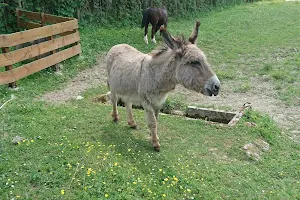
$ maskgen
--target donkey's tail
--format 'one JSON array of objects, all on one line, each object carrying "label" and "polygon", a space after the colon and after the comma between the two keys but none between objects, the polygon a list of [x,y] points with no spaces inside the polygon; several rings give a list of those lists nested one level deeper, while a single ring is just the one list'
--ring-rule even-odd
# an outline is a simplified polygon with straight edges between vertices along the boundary
[{"label": "donkey's tail", "polygon": [[148,8],[147,10],[143,12],[143,16],[142,21],[141,28],[144,28],[148,22],[149,10]]}]

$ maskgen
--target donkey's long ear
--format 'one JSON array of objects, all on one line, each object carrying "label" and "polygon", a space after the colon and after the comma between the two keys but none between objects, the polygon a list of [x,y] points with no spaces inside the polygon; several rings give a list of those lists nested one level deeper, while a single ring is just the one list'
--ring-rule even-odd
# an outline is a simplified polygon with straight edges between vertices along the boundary
[{"label": "donkey's long ear", "polygon": [[199,29],[201,23],[200,22],[199,20],[198,22],[197,20],[196,25],[190,37],[189,36],[189,41],[193,44],[195,44],[197,40]]},{"label": "donkey's long ear", "polygon": [[178,48],[178,46],[175,40],[170,34],[163,26],[162,28],[161,26],[160,31],[164,40],[168,47],[174,50]]}]

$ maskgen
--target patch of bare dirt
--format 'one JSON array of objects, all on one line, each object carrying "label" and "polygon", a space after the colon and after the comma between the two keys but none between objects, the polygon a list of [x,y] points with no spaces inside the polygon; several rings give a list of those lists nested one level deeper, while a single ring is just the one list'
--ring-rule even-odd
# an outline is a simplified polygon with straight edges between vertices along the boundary
[{"label": "patch of bare dirt", "polygon": [[104,56],[100,56],[97,60],[97,65],[92,68],[82,71],[73,79],[67,83],[65,88],[61,90],[54,91],[47,93],[41,97],[41,100],[52,103],[63,103],[69,100],[74,99],[82,93],[88,89],[97,86],[97,85],[106,84],[106,72],[105,65],[103,61],[104,60]]},{"label": "patch of bare dirt", "polygon": [[253,109],[260,111],[260,112],[269,114],[277,123],[283,130],[288,132],[290,137],[296,142],[300,142],[300,106],[287,106],[281,101],[275,98],[275,91],[272,87],[268,82],[262,82],[257,79],[259,78],[253,78],[252,83],[251,82],[253,88],[248,92],[244,93],[237,93],[233,92],[235,86],[237,86],[237,83],[231,82],[227,82],[221,83],[221,90],[219,95],[214,97],[208,97],[198,93],[189,90],[180,85],[173,91],[171,95],[181,94],[186,97],[186,103],[201,106],[210,106],[215,108],[230,107],[232,111],[239,111],[243,105],[243,104],[247,102],[251,103]]},{"label": "patch of bare dirt", "polygon": [[[249,102],[251,103],[253,108],[261,112],[269,114],[278,124],[284,131],[288,132],[289,137],[294,141],[300,143],[300,106],[287,106],[281,101],[275,98],[276,97],[276,93],[269,81],[259,77],[254,77],[251,81],[251,89],[244,93],[234,93],[236,87],[239,87],[240,83],[236,81],[227,81],[222,83],[220,95],[213,97],[202,96],[204,95],[186,89],[179,84],[171,94],[171,96],[180,94],[184,96],[187,103],[193,105],[218,108],[229,108],[233,111],[238,111],[242,107],[244,103]],[[97,62],[97,65],[90,69],[85,70],[79,73],[77,77],[70,81],[64,89],[55,91],[48,93],[41,97],[42,100],[53,103],[63,103],[71,99],[75,99],[79,95],[86,90],[97,85],[106,84],[106,71],[103,56],[100,56]]]}]

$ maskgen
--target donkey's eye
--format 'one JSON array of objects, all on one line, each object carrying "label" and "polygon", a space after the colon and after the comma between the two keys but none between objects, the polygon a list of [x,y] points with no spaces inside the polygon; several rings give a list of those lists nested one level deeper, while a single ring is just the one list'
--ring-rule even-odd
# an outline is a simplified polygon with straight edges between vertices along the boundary
[{"label": "donkey's eye", "polygon": [[189,63],[193,66],[199,66],[200,64],[200,62],[198,61],[192,61]]}]

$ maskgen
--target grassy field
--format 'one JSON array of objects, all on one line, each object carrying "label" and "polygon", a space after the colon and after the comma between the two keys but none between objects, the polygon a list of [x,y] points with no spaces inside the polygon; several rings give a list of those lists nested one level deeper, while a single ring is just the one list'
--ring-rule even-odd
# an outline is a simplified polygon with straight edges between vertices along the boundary
[{"label": "grassy field", "polygon": [[[144,45],[140,28],[110,28],[91,26],[80,29],[82,41],[83,58],[74,58],[64,63],[63,76],[54,75],[53,71],[47,70],[18,81],[19,87],[17,91],[9,90],[4,86],[0,86],[0,103],[7,101],[12,93],[17,97],[0,110],[0,199],[300,199],[300,146],[286,138],[269,117],[251,110],[237,126],[232,127],[208,124],[200,120],[188,120],[181,117],[161,115],[158,129],[162,147],[160,153],[154,152],[147,139],[148,131],[142,110],[135,110],[135,117],[140,129],[134,130],[127,127],[124,108],[120,108],[121,122],[117,125],[112,123],[109,105],[93,103],[92,99],[97,94],[107,92],[107,87],[101,86],[88,90],[82,95],[86,98],[81,101],[70,101],[63,105],[52,105],[35,99],[46,92],[65,87],[67,80],[75,76],[79,71],[93,66],[98,55],[106,51],[112,46],[119,43],[128,43],[144,52],[150,51],[155,45]],[[243,84],[234,92],[243,92],[254,88],[251,77],[262,77],[276,88],[278,98],[285,101],[287,105],[299,105],[300,55],[300,40],[299,36],[300,22],[297,18],[300,12],[300,4],[277,2],[257,2],[259,3],[241,5],[226,9],[199,14],[202,24],[199,45],[206,53],[209,60],[221,80],[235,80]],[[261,160],[255,161],[248,158],[242,149],[244,145],[260,138],[271,144],[270,151],[263,153]],[[189,35],[196,18],[169,22],[170,33]],[[15,135],[23,136],[27,139],[16,146],[10,142]],[[244,122],[256,122],[256,127],[247,127]]]}]

